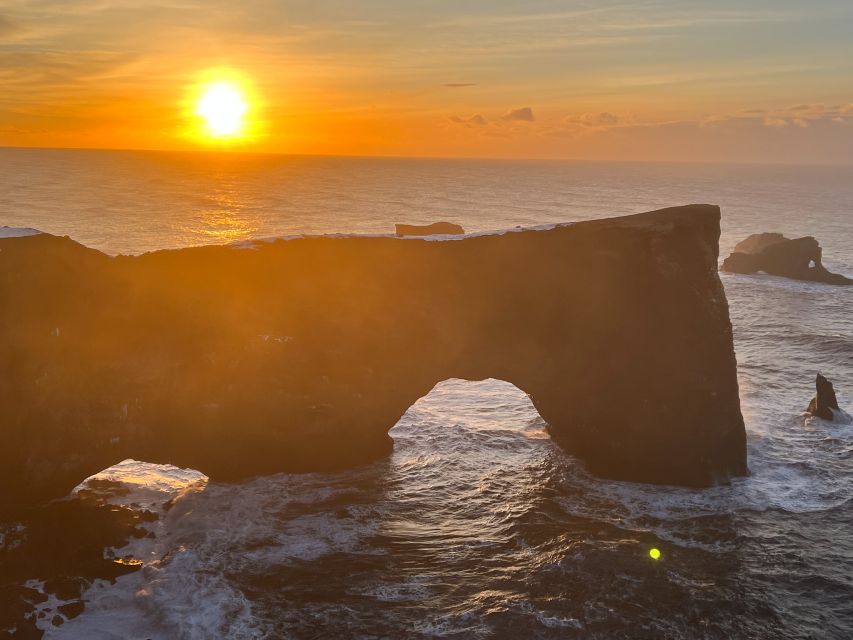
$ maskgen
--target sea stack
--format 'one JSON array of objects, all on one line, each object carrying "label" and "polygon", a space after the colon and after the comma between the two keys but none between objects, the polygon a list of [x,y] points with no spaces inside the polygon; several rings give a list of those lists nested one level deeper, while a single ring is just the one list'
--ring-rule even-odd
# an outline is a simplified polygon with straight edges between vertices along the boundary
[{"label": "sea stack", "polygon": [[465,233],[463,227],[457,224],[444,221],[440,221],[427,225],[419,225],[395,224],[395,233],[400,236],[417,236],[440,235],[460,235]]},{"label": "sea stack", "polygon": [[840,412],[840,410],[832,383],[826,378],[820,374],[817,374],[816,379],[816,396],[811,400],[807,409],[807,413],[813,416],[821,418],[828,421],[834,421],[836,412]]},{"label": "sea stack", "polygon": [[729,257],[723,262],[722,270],[727,272],[749,274],[760,272],[793,279],[811,281],[836,285],[852,285],[853,280],[842,275],[830,272],[822,264],[822,250],[817,240],[811,236],[794,239],[789,239],[778,233],[763,233],[752,235],[739,243]]},{"label": "sea stack", "polygon": [[740,409],[735,357],[727,299],[717,272],[720,209],[712,205],[690,205],[630,216],[490,234],[465,235],[453,241],[387,236],[309,236],[244,246],[209,246],[113,257],[52,234],[0,239],[0,507],[62,496],[86,477],[127,458],[194,468],[215,480],[234,481],[261,474],[342,469],[389,456],[394,444],[388,432],[413,403],[447,378],[506,380],[528,394],[554,441],[595,475],[632,481],[705,487],[747,473],[745,429]]}]

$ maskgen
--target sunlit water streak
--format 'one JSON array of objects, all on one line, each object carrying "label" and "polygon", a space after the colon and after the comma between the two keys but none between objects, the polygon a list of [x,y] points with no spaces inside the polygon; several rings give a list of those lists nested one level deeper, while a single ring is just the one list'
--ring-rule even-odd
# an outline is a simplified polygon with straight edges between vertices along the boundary
[{"label": "sunlit water streak", "polygon": [[[853,290],[768,277],[723,275],[733,320],[752,475],[729,486],[700,491],[597,480],[552,444],[528,399],[508,383],[447,381],[416,403],[392,431],[396,447],[390,459],[345,473],[266,476],[241,485],[205,484],[197,473],[128,462],[114,473],[138,480],[119,501],[173,506],[148,525],[156,537],[135,540],[120,553],[143,561],[143,570],[90,588],[86,613],[56,628],[45,622],[49,638],[839,638],[853,636],[853,426],[802,420],[817,370],[833,379],[849,412],[853,401]],[[690,202],[717,202],[724,207],[723,252],[752,231],[818,236],[831,268],[853,274],[853,173],[852,169],[303,158],[0,150],[0,225],[37,227],[115,253],[305,232],[388,232],[395,222],[456,221],[472,231],[604,216]],[[663,552],[658,562],[647,555],[652,546]]]}]

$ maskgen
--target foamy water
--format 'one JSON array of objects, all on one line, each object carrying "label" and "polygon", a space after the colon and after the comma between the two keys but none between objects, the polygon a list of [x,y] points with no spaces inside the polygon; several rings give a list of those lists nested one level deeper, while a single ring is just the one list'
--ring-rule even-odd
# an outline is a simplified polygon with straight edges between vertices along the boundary
[{"label": "foamy water", "polygon": [[[155,511],[159,517],[145,525],[151,534],[107,553],[143,564],[139,571],[88,588],[84,613],[56,627],[50,621],[59,601],[39,605],[51,611],[39,623],[47,638],[608,638],[850,638],[853,632],[853,424],[803,418],[818,370],[835,382],[841,407],[853,411],[853,289],[766,277],[722,274],[733,319],[751,474],[727,487],[693,490],[599,480],[552,444],[527,396],[506,382],[446,380],[415,404],[392,431],[395,451],[387,461],[337,474],[280,474],[233,485],[206,482],[202,472],[127,460],[99,475],[116,504]],[[109,252],[136,252],[155,248],[302,233],[343,232],[388,233],[395,223],[449,219],[472,231],[563,222],[693,202],[717,202],[724,208],[723,251],[754,231],[817,236],[831,269],[853,274],[853,170],[832,168],[740,167],[285,158],[247,158],[0,150],[0,170],[12,179],[0,192],[0,224],[66,234]],[[652,546],[663,552],[657,563],[647,556]]]}]

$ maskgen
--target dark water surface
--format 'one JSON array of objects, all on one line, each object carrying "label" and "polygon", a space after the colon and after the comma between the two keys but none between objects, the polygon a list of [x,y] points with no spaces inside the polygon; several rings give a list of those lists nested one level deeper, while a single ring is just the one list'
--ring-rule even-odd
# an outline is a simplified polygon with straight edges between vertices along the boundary
[{"label": "dark water surface", "polygon": [[[107,551],[107,566],[116,556],[141,568],[88,582],[83,613],[60,608],[78,597],[57,591],[55,574],[82,570],[56,559],[2,576],[6,582],[29,583],[38,625],[48,638],[308,638],[759,638],[853,638],[853,426],[802,419],[818,370],[835,381],[842,407],[853,407],[853,290],[768,277],[723,275],[733,320],[752,475],[728,486],[699,491],[598,480],[551,443],[533,406],[518,389],[502,381],[445,381],[415,404],[392,431],[396,447],[390,459],[345,473],[265,476],[240,485],[205,484],[201,473],[129,461],[103,475],[101,486],[141,535]],[[0,225],[38,227],[114,253],[303,232],[385,232],[396,222],[457,221],[471,231],[599,217],[691,202],[714,202],[724,207],[723,251],[753,231],[818,236],[830,268],[853,274],[853,168],[747,167],[215,156],[174,154],[0,150]],[[108,525],[89,536],[78,522],[71,533],[56,526],[56,541],[73,540],[56,557],[102,554]],[[27,528],[5,523],[0,564],[12,545],[27,544]],[[662,550],[658,562],[647,555],[652,547]]]}]

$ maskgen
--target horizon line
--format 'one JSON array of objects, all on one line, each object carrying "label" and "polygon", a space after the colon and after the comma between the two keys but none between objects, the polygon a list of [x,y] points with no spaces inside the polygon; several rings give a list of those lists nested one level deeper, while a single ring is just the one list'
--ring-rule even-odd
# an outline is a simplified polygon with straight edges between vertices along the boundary
[{"label": "horizon line", "polygon": [[185,149],[102,147],[0,145],[0,150],[88,151],[103,152],[120,152],[190,154],[214,154],[272,156],[308,158],[334,158],[463,161],[580,163],[599,164],[671,165],[759,166],[772,167],[818,167],[853,168],[853,163],[807,162],[799,163],[782,161],[776,162],[761,162],[714,160],[703,161],[697,160],[628,160],[611,158],[595,159],[564,157],[463,156],[451,156],[429,155],[416,156],[388,154],[346,154],[302,153],[275,151],[253,151],[242,149]]}]

